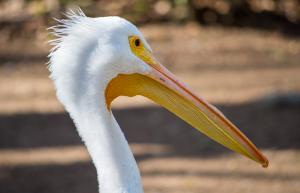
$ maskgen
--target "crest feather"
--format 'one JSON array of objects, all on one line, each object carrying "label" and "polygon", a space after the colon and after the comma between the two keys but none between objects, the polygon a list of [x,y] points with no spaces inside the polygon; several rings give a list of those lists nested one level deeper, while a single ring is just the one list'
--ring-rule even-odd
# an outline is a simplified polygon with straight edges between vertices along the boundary
[{"label": "crest feather", "polygon": [[48,56],[50,59],[53,54],[60,46],[60,45],[64,38],[65,37],[69,35],[75,25],[79,23],[85,18],[87,18],[83,11],[79,8],[78,8],[74,10],[71,9],[64,13],[62,14],[66,17],[65,19],[61,19],[53,18],[54,20],[58,22],[58,24],[47,29],[52,36],[55,38],[47,42],[52,46],[53,46]]}]

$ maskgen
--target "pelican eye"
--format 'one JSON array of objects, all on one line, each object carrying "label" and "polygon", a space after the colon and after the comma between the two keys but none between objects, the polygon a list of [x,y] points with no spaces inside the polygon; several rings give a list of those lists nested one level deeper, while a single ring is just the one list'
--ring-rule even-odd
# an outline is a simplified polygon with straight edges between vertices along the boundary
[{"label": "pelican eye", "polygon": [[139,47],[140,45],[140,39],[135,39],[134,43],[136,47]]},{"label": "pelican eye", "polygon": [[139,37],[137,36],[130,36],[128,37],[129,43],[130,48],[132,52],[132,53],[142,60],[147,63],[153,62],[152,56],[149,50],[146,49],[148,48],[145,48],[143,43]]},{"label": "pelican eye", "polygon": [[143,44],[139,37],[137,36],[130,36],[129,38],[129,42],[131,49],[141,49],[143,48]]}]

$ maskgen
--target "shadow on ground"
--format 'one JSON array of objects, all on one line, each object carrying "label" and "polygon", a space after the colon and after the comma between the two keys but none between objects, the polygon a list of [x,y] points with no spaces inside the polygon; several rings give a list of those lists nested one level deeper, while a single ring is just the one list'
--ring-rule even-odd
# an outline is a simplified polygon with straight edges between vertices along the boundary
[{"label": "shadow on ground", "polygon": [[[130,143],[143,143],[166,144],[172,147],[175,156],[217,156],[228,151],[213,142],[164,109],[157,107],[142,107],[140,108],[131,108],[119,110],[113,110],[115,115]],[[284,100],[268,100],[260,100],[238,105],[217,105],[243,132],[261,148],[268,149],[300,149],[300,107],[299,103],[291,103]],[[91,163],[80,163],[63,166],[50,165],[42,166],[6,167],[0,167],[0,192],[7,193],[28,192],[51,193],[70,192],[74,193],[85,192],[97,192],[96,174],[94,168]],[[54,114],[27,114],[5,115],[0,115],[0,148],[11,148],[64,146],[82,144],[68,115],[64,113],[56,113]],[[203,173],[195,173],[195,175],[209,175],[213,177],[228,175],[234,177],[236,174],[222,173],[211,173],[203,171]],[[289,180],[299,179],[299,176],[289,176]],[[142,159],[148,159],[152,157],[137,157],[138,161]],[[253,179],[257,177],[256,174],[252,174]],[[155,175],[150,172],[144,175]]]},{"label": "shadow on ground", "polygon": [[[251,139],[261,148],[274,148],[278,149],[291,148],[300,148],[300,101],[282,97],[275,97],[236,105],[217,105],[218,108],[244,132]],[[226,149],[221,148],[206,137],[163,108],[157,107],[141,107],[139,108],[131,108],[114,110],[114,114],[130,143],[146,143],[167,144],[173,146],[177,153],[201,155],[210,152],[222,152]],[[44,114],[24,114],[0,115],[0,148],[16,148],[43,147],[77,145],[81,143],[74,126],[69,116],[65,113],[46,113]],[[192,142],[193,148],[190,147]]]}]

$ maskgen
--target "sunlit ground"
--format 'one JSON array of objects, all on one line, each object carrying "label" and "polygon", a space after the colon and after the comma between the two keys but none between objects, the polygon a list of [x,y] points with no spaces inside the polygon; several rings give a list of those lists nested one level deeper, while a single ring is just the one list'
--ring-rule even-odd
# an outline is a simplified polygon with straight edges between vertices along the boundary
[{"label": "sunlit ground", "polygon": [[[197,132],[171,114],[140,97],[119,99],[114,105],[114,112],[130,143],[140,168],[146,193],[197,193],[202,192],[263,193],[267,192],[278,193],[286,192],[291,193],[298,192],[300,188],[300,75],[300,40],[274,33],[242,29],[202,28],[192,23],[184,26],[167,25],[165,26],[149,25],[142,28],[157,57],[195,92],[215,104],[255,142],[269,158],[270,166],[267,170],[259,165],[238,155],[229,152]],[[46,55],[48,48],[43,42],[45,38],[42,34],[38,41],[16,40],[7,44],[0,37],[0,92],[0,192],[8,193],[27,192],[52,193],[68,192],[79,193],[97,192],[96,174],[85,149],[82,145],[72,123],[55,97],[53,86],[48,78]]]}]

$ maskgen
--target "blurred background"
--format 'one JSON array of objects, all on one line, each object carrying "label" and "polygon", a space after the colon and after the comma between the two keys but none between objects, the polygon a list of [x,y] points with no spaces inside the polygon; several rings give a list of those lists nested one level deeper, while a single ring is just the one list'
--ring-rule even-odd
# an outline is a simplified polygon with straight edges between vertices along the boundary
[{"label": "blurred background", "polygon": [[201,134],[170,113],[142,97],[128,98],[121,98],[114,103],[114,113],[130,144],[139,165],[146,193],[225,193],[229,192],[260,193],[297,193],[300,189],[300,0],[120,0],[114,1],[104,0],[0,0],[0,193],[97,193],[96,172],[71,120],[56,99],[54,89],[47,68],[47,55],[50,48],[47,43],[51,38],[45,29],[57,23],[52,18],[62,18],[64,10],[81,7],[88,16],[120,15],[137,24],[146,37],[160,61],[165,65],[198,94],[214,104],[259,146],[269,159],[270,165],[268,169],[264,169],[255,163],[222,147]]}]

